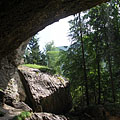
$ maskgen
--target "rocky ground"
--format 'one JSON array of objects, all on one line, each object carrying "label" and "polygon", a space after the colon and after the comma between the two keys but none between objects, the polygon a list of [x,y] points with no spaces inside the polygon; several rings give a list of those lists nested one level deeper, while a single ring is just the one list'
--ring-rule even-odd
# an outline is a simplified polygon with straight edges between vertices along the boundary
[{"label": "rocky ground", "polygon": [[[59,116],[60,114],[64,114],[68,112],[71,109],[72,105],[72,99],[70,93],[70,85],[69,81],[64,78],[60,77],[62,76],[57,76],[45,73],[42,73],[40,70],[26,67],[22,66],[20,66],[18,71],[9,82],[7,87],[5,91],[2,91],[1,89],[0,93],[1,99],[0,97],[1,106],[4,106],[0,108],[1,114],[0,120],[7,120],[11,119],[15,116],[19,114],[23,111],[35,112],[39,112],[38,113],[34,113],[29,120],[43,120],[52,120],[57,119],[66,120],[66,118],[62,116]],[[2,114],[2,113],[5,113],[3,117]],[[55,115],[55,114],[59,114],[59,115]],[[43,113],[44,111],[44,115]]]},{"label": "rocky ground", "polygon": [[[82,108],[82,109],[80,108],[77,110],[72,111],[63,116],[64,115],[54,115],[56,114],[42,112],[36,113],[31,112],[31,116],[25,119],[14,119],[15,120],[120,120],[120,117],[119,110],[117,109],[113,111],[107,111],[105,108],[107,107],[100,105],[94,105],[96,106],[91,106]],[[23,109],[17,109],[13,107],[9,106],[5,104],[3,107],[0,107],[0,120],[13,120],[13,118],[13,117],[18,115],[23,111],[25,110]],[[1,112],[4,113],[5,113],[2,117]],[[118,114],[114,113],[117,112],[118,112]],[[110,113],[112,112],[112,114]]]},{"label": "rocky ground", "polygon": [[[70,87],[69,81],[59,76],[56,76],[40,72],[38,69],[36,69],[25,67],[21,66],[23,67],[20,67],[18,72],[10,82],[8,85],[7,90],[3,91],[4,90],[0,90],[0,120],[120,120],[120,105],[108,104],[110,105],[95,105],[87,107],[82,107],[80,106],[76,108],[72,109],[72,101],[70,93]],[[26,117],[24,113],[22,115],[23,111],[28,111],[30,115]],[[16,116],[18,116],[14,119],[12,119]]]},{"label": "rocky ground", "polygon": [[9,120],[13,118],[15,116],[20,114],[23,110],[21,109],[17,109],[8,105],[4,104],[4,106],[1,106],[0,109],[0,120]]}]

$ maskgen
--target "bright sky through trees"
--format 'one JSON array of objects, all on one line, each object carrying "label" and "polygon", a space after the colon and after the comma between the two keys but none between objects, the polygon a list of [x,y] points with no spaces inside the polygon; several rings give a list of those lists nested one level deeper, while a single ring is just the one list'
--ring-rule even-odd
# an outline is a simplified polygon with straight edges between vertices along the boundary
[{"label": "bright sky through trees", "polygon": [[46,43],[47,43],[53,40],[56,47],[57,46],[63,46],[70,45],[70,42],[68,36],[69,29],[69,25],[68,21],[74,18],[72,17],[74,16],[69,16],[69,17],[62,19],[57,22],[53,23],[53,24],[48,26],[44,29],[38,33],[37,37],[39,37],[39,41],[40,49],[43,49]]}]

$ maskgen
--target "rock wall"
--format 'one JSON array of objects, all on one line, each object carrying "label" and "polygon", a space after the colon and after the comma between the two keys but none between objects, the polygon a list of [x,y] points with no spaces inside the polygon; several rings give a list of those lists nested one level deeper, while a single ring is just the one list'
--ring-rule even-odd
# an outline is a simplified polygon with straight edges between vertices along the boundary
[{"label": "rock wall", "polygon": [[8,83],[7,88],[5,90],[5,97],[4,95],[5,99],[5,103],[9,105],[13,106],[13,103],[16,103],[20,101],[25,101],[26,97],[26,95],[24,89],[24,88],[20,79],[18,72],[16,71],[13,78],[12,77]]},{"label": "rock wall", "polygon": [[0,64],[0,90],[1,88],[4,92],[5,90],[6,96],[7,103],[8,101],[9,103],[13,101],[10,100],[14,100],[9,98],[13,98],[16,100],[14,101],[19,101],[21,98],[21,100],[25,99],[25,95],[23,91],[23,87],[18,73],[17,70],[17,64],[18,66],[21,62],[21,59],[24,53],[24,51],[29,41],[29,39],[27,40],[21,44],[19,48],[17,49],[12,53],[8,55],[1,59]]}]

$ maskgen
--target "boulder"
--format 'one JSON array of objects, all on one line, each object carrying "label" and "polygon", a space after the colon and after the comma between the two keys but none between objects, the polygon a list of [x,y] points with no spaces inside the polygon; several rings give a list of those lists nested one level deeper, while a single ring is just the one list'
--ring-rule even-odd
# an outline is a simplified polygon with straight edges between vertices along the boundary
[{"label": "boulder", "polygon": [[52,114],[48,113],[34,113],[30,118],[26,118],[26,120],[67,120],[67,118],[63,116],[59,115]]},{"label": "boulder", "polygon": [[[36,71],[35,69],[22,66],[20,67],[19,68],[19,74],[25,90],[25,92],[27,96],[27,102],[29,106],[33,109],[33,111],[39,112],[43,111],[44,112],[48,112],[58,114],[66,113],[67,112],[71,109],[72,105],[72,101],[70,93],[70,88],[69,90],[70,85],[68,80],[66,80],[61,77],[59,77],[55,76],[40,72],[34,72]],[[39,71],[38,69],[37,71]]]}]

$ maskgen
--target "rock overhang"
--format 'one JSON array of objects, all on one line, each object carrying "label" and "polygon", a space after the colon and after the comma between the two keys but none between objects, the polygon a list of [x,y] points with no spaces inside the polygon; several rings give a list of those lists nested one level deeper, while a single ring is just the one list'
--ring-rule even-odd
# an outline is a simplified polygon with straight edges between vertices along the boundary
[{"label": "rock overhang", "polygon": [[63,0],[45,0],[47,1],[41,0],[35,0],[37,1],[29,0],[15,0],[11,1],[7,0],[1,0],[0,3],[0,28],[0,58],[2,58],[2,56],[6,56],[6,55],[10,54],[21,45],[21,43],[25,41],[29,38],[35,34],[39,31],[43,29],[48,25],[53,23],[54,22],[59,20],[60,19],[76,13],[90,8],[103,2],[107,2],[108,0]]}]

